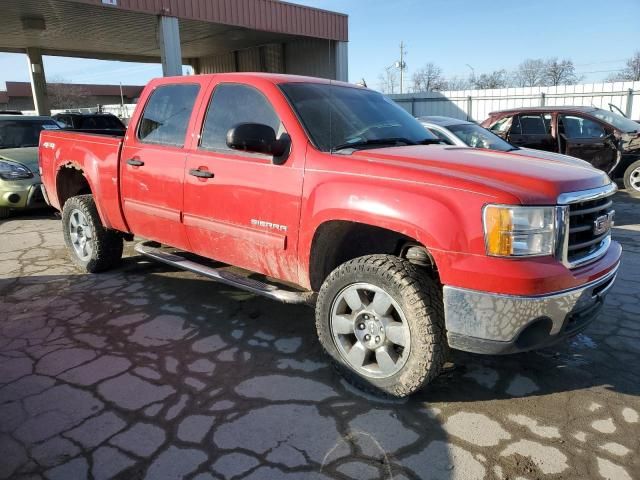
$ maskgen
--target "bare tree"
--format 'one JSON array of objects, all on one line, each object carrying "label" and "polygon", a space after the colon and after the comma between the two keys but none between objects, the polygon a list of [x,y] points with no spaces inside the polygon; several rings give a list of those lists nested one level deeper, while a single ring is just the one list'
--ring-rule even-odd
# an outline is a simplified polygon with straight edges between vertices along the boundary
[{"label": "bare tree", "polygon": [[413,83],[413,91],[417,92],[436,91],[446,89],[446,82],[442,74],[442,69],[433,63],[429,62],[415,72],[412,77]]},{"label": "bare tree", "polygon": [[633,56],[626,61],[626,66],[619,72],[608,77],[607,80],[610,81],[640,81],[640,51],[636,51]]},{"label": "bare tree", "polygon": [[479,89],[492,89],[503,88],[508,86],[508,78],[506,70],[502,69],[500,70],[496,70],[490,73],[484,73],[474,77],[473,80],[473,84],[474,88]]},{"label": "bare tree", "polygon": [[546,62],[542,59],[527,59],[520,63],[513,75],[513,83],[520,87],[531,87],[543,85],[545,84],[547,67]]},{"label": "bare tree", "polygon": [[577,75],[575,71],[575,67],[572,61],[567,59],[559,60],[555,57],[546,61],[545,76],[545,84],[553,86],[562,85],[570,85],[575,84],[582,80],[583,77]]},{"label": "bare tree", "polygon": [[398,74],[396,69],[393,65],[385,68],[383,72],[378,76],[379,86],[381,92],[387,94],[394,94],[398,86]]},{"label": "bare tree", "polygon": [[54,77],[50,83],[47,83],[47,92],[49,97],[51,108],[58,109],[67,109],[83,107],[87,107],[87,97],[89,93],[84,87],[65,82],[63,78],[57,77]]},{"label": "bare tree", "polygon": [[463,77],[453,76],[445,79],[445,85],[443,90],[453,91],[458,90],[465,90],[473,88],[473,80],[469,77]]}]

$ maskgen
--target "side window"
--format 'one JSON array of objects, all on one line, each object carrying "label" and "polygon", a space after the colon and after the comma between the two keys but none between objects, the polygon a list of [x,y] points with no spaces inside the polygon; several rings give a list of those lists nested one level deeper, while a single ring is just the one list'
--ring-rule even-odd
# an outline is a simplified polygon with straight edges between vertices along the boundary
[{"label": "side window", "polygon": [[138,129],[138,138],[141,142],[183,147],[189,121],[199,89],[199,85],[187,84],[177,84],[175,85],[166,85],[157,87],[151,95],[145,107]]},{"label": "side window", "polygon": [[228,83],[218,85],[215,89],[204,122],[200,143],[201,148],[213,150],[231,151],[226,143],[226,136],[228,131],[235,126],[242,123],[259,123],[272,127],[278,139],[282,134],[284,129],[274,109],[264,95],[253,87],[245,85]]},{"label": "side window", "polygon": [[56,119],[58,123],[62,124],[63,128],[73,128],[73,124],[72,119],[70,116],[64,115],[66,116],[61,116]]},{"label": "side window", "polygon": [[495,133],[503,133],[508,130],[511,125],[511,121],[512,117],[504,117],[496,122],[496,123],[489,129]]},{"label": "side window", "polygon": [[562,115],[559,120],[561,132],[565,134],[569,138],[604,138],[606,135],[606,131],[602,125],[590,119],[582,117],[569,115]]},{"label": "side window", "polygon": [[547,134],[547,128],[543,119],[543,115],[533,114],[524,114],[519,116],[520,127],[521,131],[519,133],[526,135],[543,135]]}]

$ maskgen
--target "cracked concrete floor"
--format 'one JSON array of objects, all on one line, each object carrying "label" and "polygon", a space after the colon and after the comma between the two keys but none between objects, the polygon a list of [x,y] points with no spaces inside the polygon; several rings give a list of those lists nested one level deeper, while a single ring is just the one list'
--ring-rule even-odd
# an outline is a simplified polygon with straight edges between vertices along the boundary
[{"label": "cracked concrete floor", "polygon": [[311,309],[278,304],[160,265],[150,263],[130,252],[119,270],[99,275],[79,275],[67,260],[59,220],[52,216],[24,216],[4,221],[0,226],[0,478],[100,479],[231,478],[262,479],[472,479],[599,478],[620,480],[640,478],[640,371],[640,289],[640,202],[619,193],[615,237],[625,245],[622,269],[600,318],[583,334],[568,342],[540,352],[504,357],[487,357],[454,353],[456,368],[444,374],[426,390],[404,401],[385,401],[357,392],[332,372],[316,340]]}]

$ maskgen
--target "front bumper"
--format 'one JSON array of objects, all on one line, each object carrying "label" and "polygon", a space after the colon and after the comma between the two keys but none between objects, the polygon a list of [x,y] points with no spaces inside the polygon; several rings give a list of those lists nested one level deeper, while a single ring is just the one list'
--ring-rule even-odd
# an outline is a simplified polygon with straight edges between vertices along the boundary
[{"label": "front bumper", "polygon": [[449,345],[453,348],[476,353],[491,354],[502,354],[520,352],[544,347],[581,331],[592,321],[602,307],[604,299],[614,282],[619,264],[615,268],[599,279],[576,288],[548,294],[532,296],[505,295],[445,286],[443,292],[444,296],[445,318]]},{"label": "front bumper", "polygon": [[39,183],[34,183],[27,181],[16,181],[14,182],[7,182],[4,184],[0,184],[0,207],[6,207],[14,209],[35,208],[42,207],[46,205],[42,190],[42,185]]}]

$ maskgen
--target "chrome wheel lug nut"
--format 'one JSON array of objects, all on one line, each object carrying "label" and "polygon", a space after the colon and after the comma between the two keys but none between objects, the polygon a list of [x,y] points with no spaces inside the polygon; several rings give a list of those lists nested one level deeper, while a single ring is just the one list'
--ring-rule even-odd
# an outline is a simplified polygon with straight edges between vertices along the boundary
[{"label": "chrome wheel lug nut", "polygon": [[376,343],[379,343],[380,341],[380,336],[376,336],[375,339]]},{"label": "chrome wheel lug nut", "polygon": [[366,340],[364,341],[369,341],[371,339],[371,335],[370,334],[366,334],[364,338]]},{"label": "chrome wheel lug nut", "polygon": [[364,323],[360,323],[358,326],[358,327],[360,330],[364,330],[365,329],[365,325]]}]

